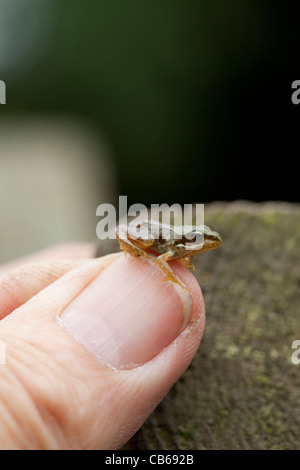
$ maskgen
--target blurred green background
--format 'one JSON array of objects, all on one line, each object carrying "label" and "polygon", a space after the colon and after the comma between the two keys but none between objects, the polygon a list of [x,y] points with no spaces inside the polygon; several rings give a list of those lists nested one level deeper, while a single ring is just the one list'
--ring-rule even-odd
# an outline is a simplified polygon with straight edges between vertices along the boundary
[{"label": "blurred green background", "polygon": [[127,0],[0,0],[0,78],[7,83],[7,106],[1,108],[1,115],[29,113],[44,113],[56,116],[68,114],[89,120],[108,144],[114,161],[119,193],[128,195],[129,202],[154,203],[161,202],[174,203],[207,202],[213,200],[250,199],[255,201],[280,199],[299,200],[297,178],[293,170],[298,134],[300,110],[291,103],[291,82],[298,78],[300,45],[297,10],[293,3],[262,0],[227,1],[191,0],[153,0],[149,1]]}]

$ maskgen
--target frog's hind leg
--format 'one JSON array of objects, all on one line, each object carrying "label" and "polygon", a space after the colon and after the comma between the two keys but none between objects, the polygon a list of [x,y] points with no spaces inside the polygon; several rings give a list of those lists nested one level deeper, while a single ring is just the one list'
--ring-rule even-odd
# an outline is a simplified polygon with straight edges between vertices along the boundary
[{"label": "frog's hind leg", "polygon": [[125,255],[130,254],[130,255],[139,259],[142,261],[145,259],[151,260],[156,266],[158,266],[165,275],[165,278],[160,282],[170,281],[180,286],[182,289],[187,290],[183,283],[180,280],[166,261],[167,257],[166,258],[167,253],[158,257],[148,252],[147,252],[133,244],[127,237],[126,241],[119,238],[120,247],[125,253]]},{"label": "frog's hind leg", "polygon": [[127,253],[141,260],[146,259],[150,260],[157,266],[158,266],[165,275],[165,278],[160,282],[170,281],[180,286],[182,289],[187,290],[184,285],[176,275],[166,260],[167,258],[168,260],[167,253],[158,257],[136,246],[127,239],[122,245],[122,240],[119,240],[121,248]]},{"label": "frog's hind leg", "polygon": [[[120,225],[117,231],[117,235],[121,249],[127,254],[127,253],[137,258],[142,260],[146,258],[150,260],[159,267],[166,277],[161,281],[170,281],[176,284],[182,288],[182,289],[187,290],[185,286],[175,274],[172,269],[167,262],[167,259],[171,259],[173,257],[173,253],[171,251],[157,257],[150,253],[145,251],[137,246],[128,238],[126,230]],[[152,246],[154,242],[150,240],[147,244],[147,248]]]},{"label": "frog's hind leg", "polygon": [[117,234],[120,247],[124,252],[126,257],[128,253],[129,254],[134,257],[139,258],[144,258],[151,259],[153,262],[157,258],[153,255],[144,251],[144,250],[133,244],[127,236],[125,231],[119,228]]},{"label": "frog's hind leg", "polygon": [[187,290],[183,283],[181,281],[174,272],[170,266],[167,262],[167,260],[171,260],[172,259],[174,255],[172,251],[163,254],[158,257],[157,257],[155,262],[160,268],[164,273],[167,276],[160,282],[170,281],[180,286],[182,289]]}]

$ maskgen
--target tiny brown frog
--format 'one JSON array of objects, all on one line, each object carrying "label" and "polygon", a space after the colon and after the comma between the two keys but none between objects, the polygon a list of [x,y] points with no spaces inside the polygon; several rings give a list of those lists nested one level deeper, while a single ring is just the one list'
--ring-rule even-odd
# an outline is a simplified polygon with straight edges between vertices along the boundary
[{"label": "tiny brown frog", "polygon": [[117,235],[120,246],[123,251],[137,258],[146,258],[150,259],[163,271],[166,276],[164,280],[168,280],[177,284],[186,289],[166,261],[177,260],[187,268],[195,269],[192,260],[195,255],[204,251],[216,248],[221,244],[221,238],[219,234],[213,231],[207,226],[203,225],[194,227],[192,226],[174,226],[161,223],[156,220],[147,219],[126,225],[120,224],[117,229]]}]

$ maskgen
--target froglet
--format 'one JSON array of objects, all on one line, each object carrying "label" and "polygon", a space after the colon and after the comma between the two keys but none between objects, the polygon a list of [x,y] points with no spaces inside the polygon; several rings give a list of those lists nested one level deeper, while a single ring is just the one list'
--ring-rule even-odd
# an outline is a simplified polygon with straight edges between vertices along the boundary
[{"label": "froglet", "polygon": [[177,260],[187,268],[195,269],[192,260],[195,255],[204,251],[217,248],[221,243],[221,236],[216,232],[212,231],[209,227],[204,225],[198,226],[180,226],[163,224],[157,220],[145,219],[128,225],[120,224],[117,228],[117,236],[121,249],[134,257],[150,259],[162,270],[166,277],[163,281],[171,281],[186,289],[167,262],[171,260]]}]

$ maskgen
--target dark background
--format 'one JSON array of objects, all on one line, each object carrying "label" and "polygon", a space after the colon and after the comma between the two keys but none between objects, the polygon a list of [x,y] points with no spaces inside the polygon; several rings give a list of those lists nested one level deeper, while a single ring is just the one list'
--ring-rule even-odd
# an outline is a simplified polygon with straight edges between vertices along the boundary
[{"label": "dark background", "polygon": [[116,165],[120,194],[128,194],[129,202],[152,203],[162,202],[173,203],[208,202],[214,200],[248,199],[253,201],[272,200],[299,201],[298,150],[300,107],[291,103],[291,83],[300,77],[299,8],[296,3],[261,0],[228,1],[158,0],[144,1],[104,0],[40,0],[16,1],[0,0],[0,78],[7,83],[7,106],[1,108],[1,113],[19,115],[30,112],[53,114],[71,114],[89,119],[109,142]]}]

